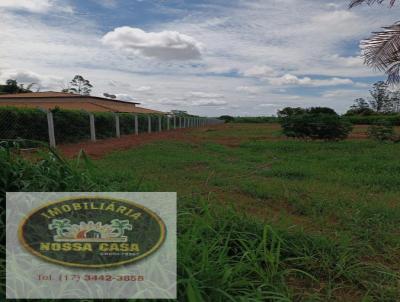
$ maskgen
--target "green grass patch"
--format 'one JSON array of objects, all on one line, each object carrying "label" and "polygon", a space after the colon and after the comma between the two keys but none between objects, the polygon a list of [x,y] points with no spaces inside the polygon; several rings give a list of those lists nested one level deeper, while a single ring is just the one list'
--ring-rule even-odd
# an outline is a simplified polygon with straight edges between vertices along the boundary
[{"label": "green grass patch", "polygon": [[[193,132],[202,142],[195,143],[160,141],[130,150],[113,153],[82,168],[84,161],[60,164],[71,168],[76,178],[57,172],[51,179],[66,179],[65,188],[114,191],[178,191],[178,294],[181,301],[397,301],[399,296],[399,269],[398,260],[400,245],[398,228],[400,221],[400,177],[398,160],[400,152],[396,144],[382,144],[371,141],[309,142],[289,140],[271,141],[260,139],[276,132],[277,128],[236,125],[222,130]],[[29,172],[37,166],[26,161],[21,164],[4,155],[3,163],[11,162],[11,174],[7,178],[15,190],[51,190],[60,188],[53,188],[44,171]],[[229,147],[217,142],[219,138],[234,137],[237,132],[244,141],[236,147]],[[24,181],[13,182],[14,176]]]}]

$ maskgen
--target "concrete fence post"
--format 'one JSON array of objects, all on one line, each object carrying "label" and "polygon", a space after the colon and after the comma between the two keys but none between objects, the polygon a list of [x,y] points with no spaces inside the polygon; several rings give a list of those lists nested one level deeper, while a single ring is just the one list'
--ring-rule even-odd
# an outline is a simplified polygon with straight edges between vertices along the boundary
[{"label": "concrete fence post", "polygon": [[177,116],[173,115],[173,126],[175,130],[176,128],[176,117]]},{"label": "concrete fence post", "polygon": [[115,121],[116,137],[119,138],[120,138],[120,121],[118,113],[115,113]]},{"label": "concrete fence post", "polygon": [[166,116],[167,120],[167,131],[171,130],[170,129],[170,117],[168,116]]},{"label": "concrete fence post", "polygon": [[148,133],[151,133],[151,117],[152,116],[148,115]]},{"label": "concrete fence post", "polygon": [[96,140],[95,122],[95,118],[93,113],[90,112],[89,114],[90,126],[90,133],[91,141],[95,142]]},{"label": "concrete fence post", "polygon": [[158,117],[158,129],[160,133],[162,130],[162,117],[160,114]]},{"label": "concrete fence post", "polygon": [[56,147],[55,135],[54,126],[53,113],[49,110],[48,109],[47,114],[48,129],[49,139],[49,143],[50,147]]},{"label": "concrete fence post", "polygon": [[135,135],[138,135],[139,134],[138,123],[138,116],[136,113],[134,116],[134,129]]}]

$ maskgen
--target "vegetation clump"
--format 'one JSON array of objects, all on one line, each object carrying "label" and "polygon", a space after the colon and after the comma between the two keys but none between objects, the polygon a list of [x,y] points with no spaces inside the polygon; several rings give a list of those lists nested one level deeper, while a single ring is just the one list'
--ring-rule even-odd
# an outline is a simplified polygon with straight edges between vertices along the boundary
[{"label": "vegetation clump", "polygon": [[400,141],[400,137],[397,136],[395,132],[393,124],[387,121],[383,120],[382,120],[368,127],[367,133],[369,138],[379,141],[387,141],[398,142]]},{"label": "vegetation clump", "polygon": [[300,108],[295,108],[287,107],[278,112],[278,114],[283,131],[286,136],[305,139],[304,138],[326,140],[341,140],[346,138],[352,129],[351,124],[338,115],[333,109],[324,107],[315,107],[306,109]]}]

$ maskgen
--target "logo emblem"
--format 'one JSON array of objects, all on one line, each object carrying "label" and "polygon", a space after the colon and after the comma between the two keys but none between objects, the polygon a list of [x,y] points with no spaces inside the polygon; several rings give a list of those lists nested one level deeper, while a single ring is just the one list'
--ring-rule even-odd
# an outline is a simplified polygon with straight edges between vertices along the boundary
[{"label": "logo emblem", "polygon": [[146,257],[157,250],[164,242],[166,230],[163,222],[160,217],[145,207],[123,200],[100,197],[79,197],[50,203],[35,210],[19,225],[19,238],[24,247],[35,255],[45,260],[63,265],[81,267],[110,267],[130,263]]}]

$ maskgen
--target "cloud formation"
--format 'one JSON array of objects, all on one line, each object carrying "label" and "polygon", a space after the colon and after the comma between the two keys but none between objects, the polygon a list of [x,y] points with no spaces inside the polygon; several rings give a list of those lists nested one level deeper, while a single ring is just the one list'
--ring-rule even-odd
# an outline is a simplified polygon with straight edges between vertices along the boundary
[{"label": "cloud formation", "polygon": [[212,99],[208,100],[202,100],[194,101],[193,100],[192,105],[197,106],[217,106],[226,105],[227,103],[226,101],[220,100],[215,100]]},{"label": "cloud formation", "polygon": [[102,37],[102,41],[104,45],[110,46],[116,49],[142,56],[164,60],[190,60],[199,59],[201,56],[202,45],[193,38],[187,35],[174,31],[150,32],[146,32],[138,28],[125,26],[116,28]]},{"label": "cloud formation", "polygon": [[67,5],[63,5],[56,0],[0,0],[0,8],[8,9],[13,10],[21,10],[30,12],[35,13],[45,13],[51,10],[61,11],[68,12],[72,12],[72,8]]},{"label": "cloud formation", "polygon": [[305,77],[301,78],[295,75],[289,74],[282,75],[284,76],[273,78],[269,78],[268,80],[270,84],[279,86],[282,85],[305,86],[311,86],[316,87],[325,86],[348,85],[355,84],[351,79],[334,77],[327,79],[312,79],[309,77]]},{"label": "cloud formation", "polygon": [[204,92],[190,92],[189,95],[189,97],[196,98],[203,98],[210,99],[210,98],[214,99],[218,98],[222,98],[225,97],[221,94],[212,93]]},{"label": "cloud formation", "polygon": [[17,80],[18,83],[26,85],[35,84],[34,88],[39,88],[40,90],[49,89],[56,87],[60,90],[62,88],[64,83],[63,78],[51,75],[40,74],[27,70],[20,70],[8,69],[0,72],[0,82],[4,83],[6,80],[10,79]]},{"label": "cloud formation", "polygon": [[275,70],[271,67],[267,66],[254,66],[241,72],[241,74],[247,77],[257,77],[262,78],[272,76],[276,74]]}]

